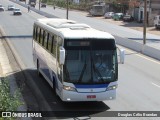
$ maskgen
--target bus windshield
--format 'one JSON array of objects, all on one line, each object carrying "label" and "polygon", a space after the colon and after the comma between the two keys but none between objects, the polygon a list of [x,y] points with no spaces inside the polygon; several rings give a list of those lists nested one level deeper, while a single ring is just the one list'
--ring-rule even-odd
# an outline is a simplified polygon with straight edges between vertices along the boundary
[{"label": "bus windshield", "polygon": [[98,84],[112,82],[117,80],[117,64],[116,49],[114,40],[98,40],[74,41],[76,40],[72,41],[70,40],[65,43],[66,54],[66,58],[64,66],[64,81],[66,82],[84,84]]}]

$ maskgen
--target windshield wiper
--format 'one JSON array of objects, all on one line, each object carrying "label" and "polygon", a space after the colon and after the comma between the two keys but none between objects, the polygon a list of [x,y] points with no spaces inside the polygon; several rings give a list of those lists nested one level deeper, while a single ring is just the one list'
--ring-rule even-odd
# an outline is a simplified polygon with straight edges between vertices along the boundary
[{"label": "windshield wiper", "polygon": [[86,61],[86,59],[81,73],[79,78],[78,82],[81,82],[86,68],[87,66]]}]

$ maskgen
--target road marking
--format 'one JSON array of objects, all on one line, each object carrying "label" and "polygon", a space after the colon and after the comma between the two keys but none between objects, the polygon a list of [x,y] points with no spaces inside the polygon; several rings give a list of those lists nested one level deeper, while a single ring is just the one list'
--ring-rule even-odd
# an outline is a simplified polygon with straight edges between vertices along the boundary
[{"label": "road marking", "polygon": [[147,60],[151,61],[160,65],[160,62],[152,59],[153,58],[149,58],[143,55],[137,54],[136,53],[137,56],[142,57]]},{"label": "road marking", "polygon": [[155,86],[160,88],[160,86],[152,82],[151,84]]},{"label": "road marking", "polygon": [[[150,61],[156,63],[160,65],[160,62],[157,60],[152,59],[154,58],[149,58],[149,56],[147,56],[139,52],[137,52],[138,53],[134,55],[136,55]],[[125,50],[131,53],[135,53],[135,51],[131,50],[127,48],[123,47]],[[122,46],[121,45],[121,47],[122,47]]]}]

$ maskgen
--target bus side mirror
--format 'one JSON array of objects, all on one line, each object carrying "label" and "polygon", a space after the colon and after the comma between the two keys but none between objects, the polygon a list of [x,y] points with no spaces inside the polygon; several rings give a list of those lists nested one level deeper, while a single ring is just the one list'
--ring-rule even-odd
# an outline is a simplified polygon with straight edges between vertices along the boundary
[{"label": "bus side mirror", "polygon": [[123,64],[124,64],[125,52],[125,50],[124,49],[120,49],[120,63]]},{"label": "bus side mirror", "polygon": [[120,49],[118,48],[119,51],[120,61],[121,64],[124,64],[125,54],[125,50],[124,49]]},{"label": "bus side mirror", "polygon": [[62,47],[60,47],[60,57],[59,55],[60,59],[59,57],[59,63],[62,65],[64,65],[65,61],[65,49]]}]

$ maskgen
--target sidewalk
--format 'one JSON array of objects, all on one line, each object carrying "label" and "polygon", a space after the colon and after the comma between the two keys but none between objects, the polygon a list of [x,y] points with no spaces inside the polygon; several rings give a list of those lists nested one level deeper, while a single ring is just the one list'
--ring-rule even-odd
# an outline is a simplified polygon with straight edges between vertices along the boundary
[{"label": "sidewalk", "polygon": [[2,39],[0,39],[0,78],[6,77],[12,74],[13,71],[12,70],[10,66],[10,62],[7,55],[6,51],[2,42]]}]

